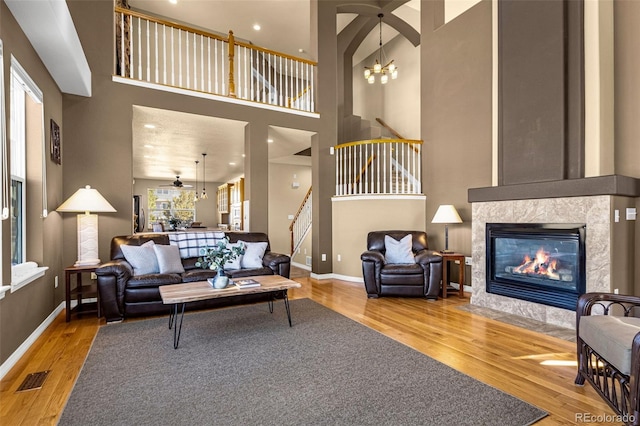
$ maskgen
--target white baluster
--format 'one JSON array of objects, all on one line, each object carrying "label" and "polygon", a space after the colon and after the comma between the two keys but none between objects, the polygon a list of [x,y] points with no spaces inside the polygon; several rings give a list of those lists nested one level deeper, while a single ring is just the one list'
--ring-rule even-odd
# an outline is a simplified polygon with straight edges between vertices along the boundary
[{"label": "white baluster", "polygon": [[207,68],[208,66],[207,81],[208,83],[207,90],[210,94],[212,91],[212,81],[211,77],[212,73],[211,64],[211,39],[209,36],[207,39]]},{"label": "white baluster", "polygon": [[149,22],[147,19],[146,24],[146,79],[148,83],[150,80],[150,45],[149,47],[150,39],[150,31]]},{"label": "white baluster", "polygon": [[215,94],[219,94],[218,74],[219,73],[218,60],[218,45],[220,41],[216,39],[215,41],[214,39],[214,65],[215,87],[214,92]]},{"label": "white baluster", "polygon": [[171,77],[171,85],[175,87],[175,53],[174,32],[175,32],[173,28],[171,28],[171,73],[170,71]]},{"label": "white baluster", "polygon": [[158,50],[158,23],[156,22],[154,27],[155,37],[155,58],[154,62],[155,74],[155,79],[154,83],[158,83],[159,81],[159,76],[158,57],[159,59]]},{"label": "white baluster", "polygon": [[167,83],[167,62],[166,41],[166,25],[163,24],[162,29],[163,27],[163,84],[166,85]]},{"label": "white baluster", "polygon": [[178,77],[179,85],[181,88],[183,84],[182,73],[182,35],[181,37],[182,30],[178,29]]}]

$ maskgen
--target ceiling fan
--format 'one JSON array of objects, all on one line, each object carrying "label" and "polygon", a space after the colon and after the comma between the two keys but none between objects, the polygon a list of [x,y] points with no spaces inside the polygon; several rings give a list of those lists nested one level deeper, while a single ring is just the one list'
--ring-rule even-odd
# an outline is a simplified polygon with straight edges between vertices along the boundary
[{"label": "ceiling fan", "polygon": [[178,174],[176,177],[176,178],[177,179],[170,184],[159,185],[162,187],[166,187],[185,188],[192,188],[193,186],[194,185],[185,184],[184,185],[182,181],[180,181]]}]

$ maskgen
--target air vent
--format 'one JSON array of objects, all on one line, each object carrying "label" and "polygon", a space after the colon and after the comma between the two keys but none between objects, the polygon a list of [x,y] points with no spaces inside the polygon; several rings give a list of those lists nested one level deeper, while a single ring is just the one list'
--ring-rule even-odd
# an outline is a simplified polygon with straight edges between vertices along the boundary
[{"label": "air vent", "polygon": [[51,370],[48,370],[29,374],[22,383],[16,392],[20,392],[25,391],[42,388],[43,384]]}]

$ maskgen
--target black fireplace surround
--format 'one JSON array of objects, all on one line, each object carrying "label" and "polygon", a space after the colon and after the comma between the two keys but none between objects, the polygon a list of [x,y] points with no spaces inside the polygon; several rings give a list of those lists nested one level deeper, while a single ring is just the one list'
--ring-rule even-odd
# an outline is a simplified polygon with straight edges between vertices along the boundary
[{"label": "black fireplace surround", "polygon": [[585,248],[586,224],[523,224],[487,223],[486,228],[486,292],[575,311],[578,297],[586,291],[585,269]]}]

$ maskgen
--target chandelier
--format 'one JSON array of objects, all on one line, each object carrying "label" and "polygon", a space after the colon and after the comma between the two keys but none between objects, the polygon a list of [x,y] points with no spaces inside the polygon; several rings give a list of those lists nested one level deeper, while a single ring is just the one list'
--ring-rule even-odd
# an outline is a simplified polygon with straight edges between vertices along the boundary
[{"label": "chandelier", "polygon": [[379,45],[378,58],[376,58],[375,63],[373,67],[365,67],[364,76],[370,85],[375,83],[375,74],[381,74],[380,80],[381,84],[387,84],[390,74],[392,79],[396,79],[398,75],[398,69],[394,63],[394,60],[388,61],[385,66],[381,65],[387,61],[386,56],[384,53],[382,41],[382,19],[384,15],[383,13],[378,14],[379,22]]}]

